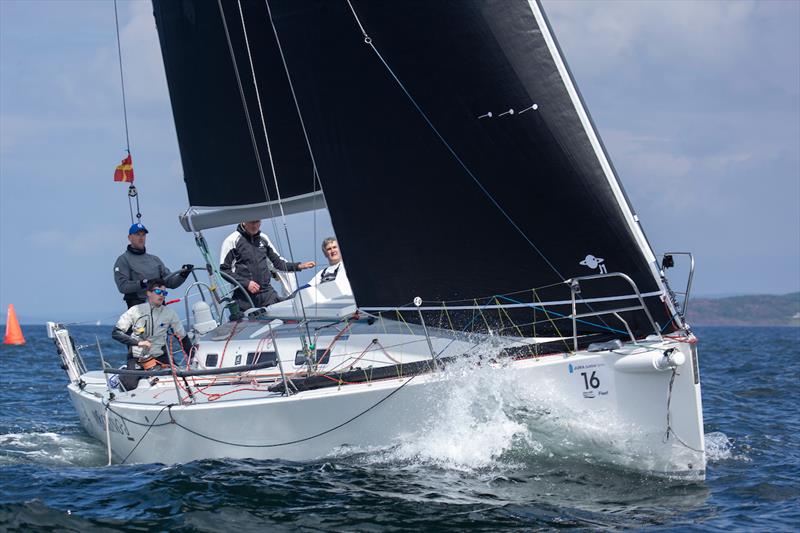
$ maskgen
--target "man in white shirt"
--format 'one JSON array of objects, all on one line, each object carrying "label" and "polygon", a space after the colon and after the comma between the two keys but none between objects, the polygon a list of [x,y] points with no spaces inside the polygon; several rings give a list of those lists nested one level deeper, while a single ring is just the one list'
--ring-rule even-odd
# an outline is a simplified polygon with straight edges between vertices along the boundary
[{"label": "man in white shirt", "polygon": [[322,250],[325,256],[329,260],[329,265],[319,271],[309,283],[310,287],[319,287],[324,284],[334,282],[339,288],[341,295],[352,295],[352,290],[349,283],[337,240],[333,237],[328,237],[322,241]]}]

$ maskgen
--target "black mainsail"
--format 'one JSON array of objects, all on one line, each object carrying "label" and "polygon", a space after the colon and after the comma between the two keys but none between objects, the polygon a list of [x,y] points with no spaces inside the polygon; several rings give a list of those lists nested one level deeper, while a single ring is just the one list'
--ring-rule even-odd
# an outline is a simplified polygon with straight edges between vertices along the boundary
[{"label": "black mainsail", "polygon": [[[277,205],[279,197],[283,199],[284,211],[288,213],[324,207],[324,202],[314,175],[313,166],[273,32],[268,30],[268,13],[264,2],[243,2],[241,16],[237,3],[225,0],[222,11],[214,0],[204,1],[153,1],[154,11],[165,67],[182,160],[185,181],[191,207],[183,218],[185,228],[201,229],[280,215]],[[269,122],[267,135],[263,126],[262,117]]]},{"label": "black mainsail", "polygon": [[[539,4],[532,1],[413,1],[409,2],[292,0],[198,2],[153,0],[190,198],[192,206],[232,206],[274,202],[270,166],[265,185],[254,162],[272,160],[283,198],[313,198],[316,188],[311,177],[315,166],[336,233],[347,260],[348,273],[359,308],[377,312],[409,305],[414,296],[422,297],[428,310],[468,304],[512,305],[504,315],[522,325],[538,324],[545,332],[570,306],[550,306],[545,320],[526,304],[570,298],[565,279],[607,272],[624,272],[637,284],[659,329],[674,330],[673,314],[654,257],[580,97]],[[626,283],[614,278],[582,284],[581,297],[595,300],[582,311],[619,307],[619,302],[596,300],[632,292]],[[625,331],[617,317],[605,316],[579,322],[580,331]],[[653,332],[653,326],[641,312],[621,313],[637,337]],[[270,148],[262,134],[247,123],[260,125],[259,101],[263,107]]]}]

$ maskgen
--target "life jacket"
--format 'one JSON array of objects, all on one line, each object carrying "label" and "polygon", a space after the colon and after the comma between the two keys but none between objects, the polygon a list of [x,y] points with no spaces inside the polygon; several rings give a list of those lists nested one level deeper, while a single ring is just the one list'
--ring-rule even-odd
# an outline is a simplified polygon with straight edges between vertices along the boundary
[{"label": "life jacket", "polygon": [[331,282],[329,281],[334,281],[338,273],[341,264],[337,264],[335,270],[329,271],[330,267],[326,267],[320,274],[320,283]]}]

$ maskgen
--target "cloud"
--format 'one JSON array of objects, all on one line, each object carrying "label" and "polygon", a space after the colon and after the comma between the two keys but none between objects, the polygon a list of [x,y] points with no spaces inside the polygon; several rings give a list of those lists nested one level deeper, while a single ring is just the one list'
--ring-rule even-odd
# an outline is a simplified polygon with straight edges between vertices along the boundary
[{"label": "cloud", "polygon": [[120,240],[118,229],[107,226],[81,230],[47,229],[35,231],[29,236],[29,241],[43,253],[57,257],[64,253],[74,257],[79,257],[91,259],[93,255],[97,254],[99,249],[98,243],[113,243]]},{"label": "cloud", "polygon": [[[169,105],[166,80],[158,37],[154,21],[152,5],[148,2],[131,2],[126,4],[127,9],[126,23],[121,27],[120,35],[123,54],[123,65],[126,72],[126,97],[130,99],[131,104],[137,106],[157,105],[161,107]],[[116,51],[113,55],[113,64],[118,62]],[[101,54],[105,56],[105,49]]]},{"label": "cloud", "polygon": [[[62,103],[55,111],[73,116],[95,115],[99,112],[122,120],[122,94],[118,51],[114,26],[113,6],[106,5],[106,38],[88,55],[86,49],[78,49],[73,56],[68,49],[63,52],[68,56],[66,68],[54,68],[52,79],[46,81]],[[121,2],[119,6],[120,38],[126,101],[129,115],[169,112],[169,102],[166,87],[166,82],[151,4],[147,2]],[[72,23],[81,24],[78,19]]]},{"label": "cloud", "polygon": [[570,42],[580,39],[593,44],[582,53],[568,54],[571,61],[580,61],[596,71],[604,72],[638,58],[683,58],[693,64],[710,64],[729,61],[731,55],[746,51],[749,37],[752,31],[752,17],[758,6],[755,1],[721,2],[705,2],[673,1],[669,2],[593,1],[559,1],[544,2],[545,9],[560,40]]}]

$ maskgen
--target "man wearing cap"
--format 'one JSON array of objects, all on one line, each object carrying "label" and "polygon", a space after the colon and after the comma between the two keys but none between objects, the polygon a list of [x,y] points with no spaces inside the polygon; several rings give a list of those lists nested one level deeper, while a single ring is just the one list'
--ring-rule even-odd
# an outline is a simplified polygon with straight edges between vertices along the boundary
[{"label": "man wearing cap", "polygon": [[114,276],[115,282],[128,308],[146,302],[146,292],[148,280],[153,279],[163,279],[167,288],[177,288],[185,281],[192,269],[192,265],[183,265],[182,269],[175,273],[171,273],[157,256],[146,253],[145,243],[148,231],[142,223],[136,223],[130,226],[128,237],[129,243],[126,251],[117,258],[114,267]]},{"label": "man wearing cap", "polygon": [[[127,368],[150,370],[160,365],[170,365],[170,360],[167,352],[168,336],[171,331],[180,341],[182,349],[187,356],[191,353],[192,341],[188,338],[178,315],[164,304],[167,292],[164,280],[158,278],[147,281],[146,297],[147,301],[129,308],[119,319],[112,332],[112,338],[129,346]],[[122,376],[121,381],[126,390],[135,389],[140,377]]]}]

